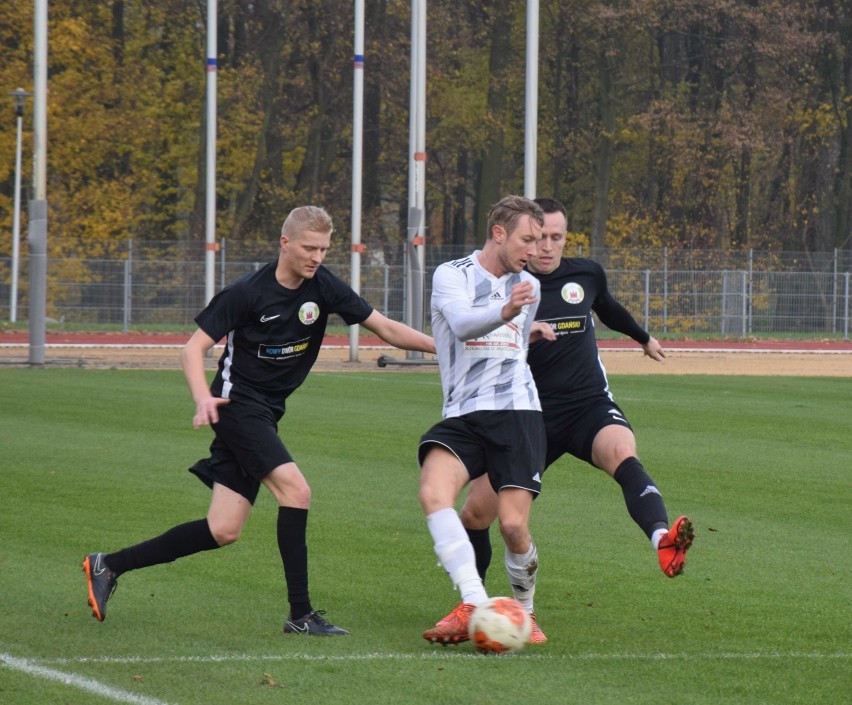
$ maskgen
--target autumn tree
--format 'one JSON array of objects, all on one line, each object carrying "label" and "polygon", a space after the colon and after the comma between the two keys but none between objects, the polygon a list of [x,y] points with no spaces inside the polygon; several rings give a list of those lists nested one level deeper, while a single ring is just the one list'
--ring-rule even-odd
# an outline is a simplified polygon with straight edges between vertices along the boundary
[{"label": "autumn tree", "polygon": [[[567,203],[570,230],[598,247],[767,248],[812,251],[849,248],[852,213],[852,12],[838,0],[541,0],[538,189]],[[72,238],[89,254],[128,239],[200,244],[205,232],[206,114],[206,7],[195,0],[78,2],[51,0],[49,18],[48,190],[50,242]],[[289,208],[315,201],[328,207],[342,232],[350,219],[351,171],[353,5],[329,0],[220,0],[218,23],[216,233],[232,240],[270,242]],[[469,247],[481,243],[487,210],[502,194],[523,192],[526,0],[429,0],[427,16],[427,242]],[[367,2],[363,173],[364,239],[368,247],[391,254],[406,239],[411,6],[403,0]],[[8,92],[19,86],[32,90],[32,6],[12,1],[0,16],[0,79]],[[11,230],[14,160],[0,161],[0,228]],[[10,100],[6,120],[0,120],[0,151],[14,156],[15,128]],[[26,200],[32,163],[25,158],[22,181]],[[24,126],[24,154],[31,154],[31,125]]]}]

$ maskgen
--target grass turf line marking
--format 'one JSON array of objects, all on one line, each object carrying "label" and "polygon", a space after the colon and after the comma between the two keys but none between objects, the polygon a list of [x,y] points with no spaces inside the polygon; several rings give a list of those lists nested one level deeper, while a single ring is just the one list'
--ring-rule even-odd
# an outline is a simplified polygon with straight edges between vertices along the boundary
[{"label": "grass turf line marking", "polygon": [[118,702],[136,705],[170,705],[164,701],[132,693],[128,691],[109,686],[91,678],[57,670],[38,664],[35,660],[15,657],[0,651],[0,665],[33,676],[58,682],[78,688],[108,699]]},{"label": "grass turf line marking", "polygon": [[[361,661],[380,660],[397,661],[440,660],[464,658],[483,659],[482,654],[446,651],[418,654],[376,653],[341,655],[323,655],[300,653],[263,655],[231,654],[201,656],[133,657],[88,657],[40,659],[41,663],[63,664],[82,663],[121,664],[132,663],[203,663],[267,661]],[[561,655],[521,653],[500,657],[529,660],[606,661],[629,660],[641,661],[686,660],[751,660],[770,659],[831,660],[852,659],[852,653],[840,652],[801,652],[687,653],[659,653],[565,654]]]}]

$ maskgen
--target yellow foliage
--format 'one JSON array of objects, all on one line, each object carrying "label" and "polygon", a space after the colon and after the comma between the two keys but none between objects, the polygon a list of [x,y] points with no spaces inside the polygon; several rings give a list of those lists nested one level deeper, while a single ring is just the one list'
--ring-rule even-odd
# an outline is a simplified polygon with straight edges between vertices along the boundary
[{"label": "yellow foliage", "polygon": [[584,252],[588,252],[590,245],[590,240],[587,234],[580,232],[569,232],[566,235],[566,243],[563,251],[565,256],[575,256],[579,253]]}]

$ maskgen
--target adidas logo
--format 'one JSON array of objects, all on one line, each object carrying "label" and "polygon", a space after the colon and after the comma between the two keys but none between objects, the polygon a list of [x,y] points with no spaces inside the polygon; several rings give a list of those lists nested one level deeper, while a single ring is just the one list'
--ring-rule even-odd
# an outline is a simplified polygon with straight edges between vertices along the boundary
[{"label": "adidas logo", "polygon": [[498,291],[494,291],[489,298],[490,301],[502,300],[503,298],[503,294]]},{"label": "adidas logo", "polygon": [[640,495],[640,499],[641,498],[649,494],[656,494],[661,496],[661,494],[657,488],[652,485],[648,485],[643,491]]},{"label": "adidas logo", "polygon": [[536,482],[539,483],[541,483],[540,473],[536,472],[532,479]]}]

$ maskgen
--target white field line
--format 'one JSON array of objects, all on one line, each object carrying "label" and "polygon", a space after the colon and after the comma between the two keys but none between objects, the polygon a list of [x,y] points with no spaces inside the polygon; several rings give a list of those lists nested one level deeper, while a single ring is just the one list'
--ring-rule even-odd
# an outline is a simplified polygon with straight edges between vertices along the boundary
[{"label": "white field line", "polygon": [[[0,666],[19,671],[33,677],[54,681],[86,691],[116,702],[134,705],[171,705],[164,701],[130,692],[75,673],[55,669],[45,665],[124,664],[252,662],[294,662],[435,661],[454,659],[483,659],[477,653],[433,652],[419,654],[373,653],[342,655],[321,655],[300,653],[267,655],[231,654],[200,656],[167,656],[87,657],[44,659],[18,658],[0,651]],[[754,661],[765,660],[840,660],[852,658],[852,653],[840,652],[811,652],[793,652],[647,653],[597,653],[553,655],[524,653],[501,657],[528,660],[553,661],[635,661],[730,660]]]},{"label": "white field line", "polygon": [[170,705],[164,701],[132,693],[128,691],[110,686],[88,677],[47,667],[32,659],[18,658],[0,651],[0,667],[4,667],[21,672],[34,677],[54,681],[80,689],[119,703],[127,703],[135,705]]},{"label": "white field line", "polygon": [[[468,653],[445,650],[440,652],[434,651],[418,654],[392,653],[371,653],[340,655],[307,654],[298,652],[283,654],[229,654],[198,656],[117,656],[40,659],[37,662],[60,665],[94,663],[108,664],[203,663],[270,661],[337,662],[382,661],[422,661],[466,658],[479,659],[484,657],[473,652]],[[736,660],[837,660],[852,659],[852,653],[799,651],[785,652],[757,652],[737,652],[668,653],[661,652],[643,653],[615,653],[539,654],[527,652],[508,656],[510,658],[530,660],[597,661]]]}]

